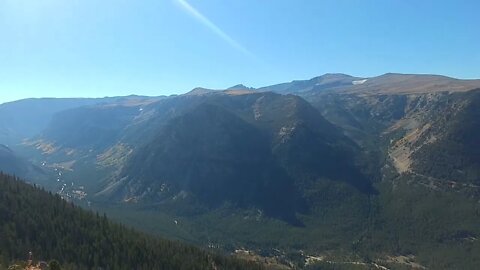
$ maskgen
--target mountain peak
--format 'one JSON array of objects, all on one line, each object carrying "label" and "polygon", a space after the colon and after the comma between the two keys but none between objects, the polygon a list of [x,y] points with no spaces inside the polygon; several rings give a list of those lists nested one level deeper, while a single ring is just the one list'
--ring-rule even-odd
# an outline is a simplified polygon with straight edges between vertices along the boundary
[{"label": "mountain peak", "polygon": [[317,78],[334,78],[338,79],[343,78],[356,78],[352,76],[347,74],[341,73],[326,73],[320,76],[314,77]]},{"label": "mountain peak", "polygon": [[238,85],[235,85],[226,89],[227,90],[249,90],[253,89],[253,88],[245,86],[246,85],[240,84],[236,84]]},{"label": "mountain peak", "polygon": [[318,85],[349,85],[354,81],[362,79],[358,77],[354,77],[350,75],[341,73],[326,73],[326,74],[310,79],[311,82],[315,82],[317,86]]},{"label": "mountain peak", "polygon": [[185,94],[186,95],[201,95],[208,94],[216,92],[216,90],[205,88],[199,87],[197,87],[193,89]]}]

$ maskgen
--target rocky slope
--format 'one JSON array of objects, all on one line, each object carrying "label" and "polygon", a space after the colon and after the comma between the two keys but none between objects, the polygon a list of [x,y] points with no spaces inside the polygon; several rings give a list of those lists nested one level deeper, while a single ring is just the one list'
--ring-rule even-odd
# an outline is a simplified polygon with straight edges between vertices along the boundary
[{"label": "rocky slope", "polygon": [[352,186],[361,194],[375,194],[372,184],[356,164],[361,155],[357,145],[341,133],[339,129],[327,121],[308,103],[296,96],[228,90],[221,92],[173,97],[150,103],[130,105],[114,104],[84,107],[65,111],[56,115],[41,137],[30,144],[43,151],[43,156],[48,160],[65,162],[76,161],[71,168],[73,174],[87,165],[105,168],[106,175],[92,186],[91,191],[104,199],[120,201],[167,202],[190,199],[207,207],[217,207],[229,202],[241,208],[260,208],[265,214],[296,222],[295,213],[307,211],[310,206],[305,197],[305,190],[320,179],[342,182]]}]

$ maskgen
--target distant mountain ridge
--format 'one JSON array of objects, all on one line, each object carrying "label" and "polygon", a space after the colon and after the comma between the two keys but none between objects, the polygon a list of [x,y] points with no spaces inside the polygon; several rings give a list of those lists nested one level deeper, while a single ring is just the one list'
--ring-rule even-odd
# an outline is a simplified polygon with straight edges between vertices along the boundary
[{"label": "distant mountain ridge", "polygon": [[52,116],[56,113],[65,110],[84,106],[104,104],[114,103],[129,104],[134,104],[140,102],[149,102],[162,97],[147,97],[131,95],[132,96],[120,97],[94,98],[34,98],[26,99],[0,104],[0,143],[12,145],[20,143],[24,139],[30,138],[38,134],[43,131],[51,120]]},{"label": "distant mountain ridge", "polygon": [[405,94],[424,93],[449,92],[464,92],[480,87],[480,79],[458,79],[440,75],[387,73],[376,77],[357,77],[340,73],[328,73],[308,80],[297,80],[263,87],[255,88],[247,87],[242,84],[236,85],[223,90],[217,90],[202,88],[196,88],[189,92],[189,94],[205,94],[217,91],[234,90],[244,90],[264,92],[274,92],[282,94],[296,94],[319,91],[333,91],[349,93],[382,94]]},{"label": "distant mountain ridge", "polygon": [[331,74],[327,74],[313,78],[309,80],[303,80],[293,81],[289,83],[285,83],[264,87],[259,88],[258,91],[270,91],[284,94],[289,93],[295,93],[313,91],[328,90],[339,89],[343,87],[349,87],[356,81],[362,80],[362,78],[354,77],[349,75],[337,73],[333,73]]},{"label": "distant mountain ridge", "polygon": [[45,173],[38,167],[32,164],[27,160],[18,156],[17,154],[8,147],[0,143],[0,171],[11,174],[15,175],[19,177],[35,178],[37,181],[45,177]]},{"label": "distant mountain ridge", "polygon": [[344,74],[327,74],[307,80],[294,81],[293,82],[258,88],[259,91],[271,91],[281,93],[302,93],[310,91],[338,91],[352,93],[385,94],[397,94],[420,93],[439,92],[443,91],[452,92],[462,92],[474,89],[480,87],[480,80],[464,80],[456,79],[444,76],[436,75],[386,73],[376,77],[363,78],[355,77]]}]

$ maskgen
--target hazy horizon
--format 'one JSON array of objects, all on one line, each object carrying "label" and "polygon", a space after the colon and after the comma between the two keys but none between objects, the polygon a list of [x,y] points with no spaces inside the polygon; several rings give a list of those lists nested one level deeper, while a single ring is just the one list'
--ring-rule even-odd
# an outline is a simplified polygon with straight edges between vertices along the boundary
[{"label": "hazy horizon", "polygon": [[374,77],[388,72],[434,74],[464,79],[480,78],[480,71],[477,67],[480,60],[480,52],[477,47],[480,42],[476,27],[480,22],[475,13],[480,7],[478,1],[424,1],[420,3],[411,1],[394,2],[308,1],[301,4],[293,1],[260,2],[251,0],[235,2],[187,0],[149,1],[71,1],[49,0],[34,2],[25,0],[0,2],[0,93],[0,103],[31,97],[89,97],[122,96],[132,94],[154,96],[184,93],[196,87],[220,89],[241,83],[252,88],[296,80],[307,79],[327,73],[342,73],[362,77]]},{"label": "hazy horizon", "polygon": [[[89,98],[93,99],[100,98],[121,97],[128,96],[144,96],[148,97],[165,96],[179,95],[184,94],[196,88],[203,88],[215,90],[223,90],[233,86],[241,84],[247,87],[252,87],[251,85],[247,85],[241,82],[233,85],[226,86],[221,88],[216,88],[216,89],[203,86],[200,85],[193,88],[184,90],[177,93],[157,94],[159,95],[152,94],[148,94],[128,93],[120,95],[114,95],[80,96],[74,96],[70,95],[64,96],[32,96],[24,97],[17,99],[2,101],[0,96],[0,105],[5,103],[14,102],[19,100],[28,99],[39,99],[70,98]],[[402,74],[409,75],[406,73],[387,72],[374,76],[359,76],[350,74],[342,73],[335,73],[338,74],[342,74],[349,75],[355,77],[366,78],[370,78],[380,76],[389,73],[398,74]],[[471,78],[459,78],[446,75],[442,74],[426,74],[418,73],[417,75],[437,75],[450,77],[454,79],[463,79],[468,80]],[[258,88],[265,87],[271,85],[262,85],[252,88]],[[295,80],[308,80],[313,78],[300,78]],[[272,85],[279,84],[287,82],[288,81],[282,82],[273,83]],[[317,75],[321,76],[329,73]],[[475,77],[471,79],[476,79]]]}]

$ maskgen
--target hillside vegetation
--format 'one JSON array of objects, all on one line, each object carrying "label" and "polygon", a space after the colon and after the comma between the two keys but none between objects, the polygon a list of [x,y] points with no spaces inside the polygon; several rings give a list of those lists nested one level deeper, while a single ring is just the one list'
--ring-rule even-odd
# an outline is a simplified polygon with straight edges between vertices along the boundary
[{"label": "hillside vegetation", "polygon": [[32,251],[37,258],[56,259],[67,269],[262,269],[253,264],[207,252],[194,247],[179,243],[150,237],[144,234],[136,232],[123,226],[112,223],[104,216],[85,211],[61,199],[37,188],[26,184],[19,180],[2,173],[0,179],[0,264],[5,265],[19,259],[26,259],[28,252]]}]

